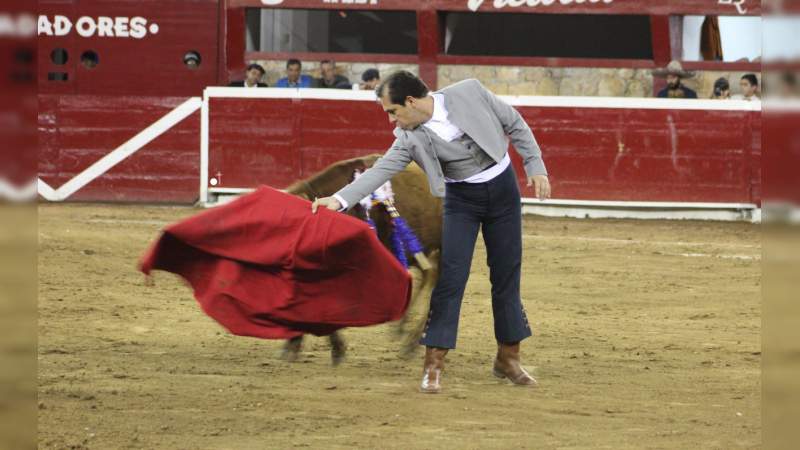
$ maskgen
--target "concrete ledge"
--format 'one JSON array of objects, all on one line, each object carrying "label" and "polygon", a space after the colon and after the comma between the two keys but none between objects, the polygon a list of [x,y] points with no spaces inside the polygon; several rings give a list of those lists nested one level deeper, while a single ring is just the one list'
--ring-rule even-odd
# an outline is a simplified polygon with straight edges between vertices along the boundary
[{"label": "concrete ledge", "polygon": [[[522,213],[551,217],[633,219],[684,220],[741,221],[761,223],[761,208],[754,204],[746,203],[667,202],[617,201],[582,200],[557,199],[542,201],[531,198],[522,198]],[[226,203],[234,199],[239,195],[253,191],[253,189],[235,188],[209,188],[209,201],[201,205],[211,207]]]},{"label": "concrete ledge", "polygon": [[552,217],[593,218],[682,220],[744,221],[760,223],[761,219],[761,210],[756,204],[741,203],[668,202],[612,201],[566,200],[562,199],[541,201],[531,198],[522,198],[522,213]]}]

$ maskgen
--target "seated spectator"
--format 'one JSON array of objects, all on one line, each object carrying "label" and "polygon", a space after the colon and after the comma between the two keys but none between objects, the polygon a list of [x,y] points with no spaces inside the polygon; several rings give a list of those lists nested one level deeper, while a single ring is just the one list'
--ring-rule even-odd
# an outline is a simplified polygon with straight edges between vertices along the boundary
[{"label": "seated spectator", "polygon": [[378,70],[374,68],[366,69],[362,74],[362,83],[353,84],[353,90],[373,90],[377,87],[380,82],[380,75]]},{"label": "seated spectator", "polygon": [[335,62],[331,60],[323,60],[320,64],[321,78],[315,80],[314,87],[321,88],[351,89],[351,85],[348,79],[341,75],[336,74],[336,69]]},{"label": "seated spectator", "polygon": [[684,71],[679,61],[671,61],[666,68],[653,71],[653,75],[657,77],[665,77],[667,82],[667,87],[658,92],[657,97],[664,98],[677,98],[696,99],[697,95],[695,91],[684,86],[680,80],[695,76],[693,72]]},{"label": "seated spectator", "polygon": [[307,88],[312,87],[313,78],[308,75],[301,74],[302,64],[298,59],[288,59],[286,66],[286,72],[287,76],[279,79],[274,87],[295,88]]},{"label": "seated spectator", "polygon": [[730,99],[730,87],[729,83],[727,79],[722,77],[715,81],[712,94],[711,99]]},{"label": "seated spectator", "polygon": [[248,65],[245,73],[246,75],[246,79],[242,81],[235,81],[230,83],[229,86],[234,87],[244,87],[248,88],[263,87],[269,87],[266,83],[261,82],[261,80],[265,74],[265,69],[257,63]]},{"label": "seated spectator", "polygon": [[740,80],[740,86],[742,94],[732,97],[735,99],[750,101],[760,101],[759,84],[757,76],[751,72],[742,76]]}]

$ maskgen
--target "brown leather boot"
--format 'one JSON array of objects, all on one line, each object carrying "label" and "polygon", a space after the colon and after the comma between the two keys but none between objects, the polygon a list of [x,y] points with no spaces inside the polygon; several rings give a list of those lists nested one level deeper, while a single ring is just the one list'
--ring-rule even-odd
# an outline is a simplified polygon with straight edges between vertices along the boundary
[{"label": "brown leather boot", "polygon": [[530,386],[536,386],[538,382],[521,367],[519,354],[520,344],[519,342],[511,344],[503,343],[498,343],[498,350],[493,369],[493,374],[499,378],[507,378],[513,383],[517,385]]},{"label": "brown leather boot", "polygon": [[439,393],[441,390],[441,376],[444,369],[444,362],[448,349],[432,347],[426,347],[422,382],[419,390],[424,393]]}]

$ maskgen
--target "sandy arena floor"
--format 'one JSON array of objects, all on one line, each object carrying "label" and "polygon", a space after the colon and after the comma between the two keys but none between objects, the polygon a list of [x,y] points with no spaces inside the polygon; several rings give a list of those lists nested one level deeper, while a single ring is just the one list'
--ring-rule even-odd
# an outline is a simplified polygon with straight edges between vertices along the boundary
[{"label": "sandy arena floor", "polygon": [[523,360],[540,381],[539,389],[516,388],[492,378],[493,341],[488,276],[483,245],[478,246],[463,308],[458,349],[449,355],[442,395],[418,394],[421,354],[408,361],[399,359],[391,325],[344,331],[350,346],[348,362],[331,369],[327,343],[324,338],[308,338],[302,361],[288,364],[275,358],[282,343],[231,336],[199,310],[188,288],[173,274],[156,273],[155,286],[149,288],[135,268],[138,258],[164,225],[197,212],[192,208],[74,205],[41,205],[39,236],[39,447],[82,449],[283,449],[301,447],[317,449],[386,448],[512,449],[643,448],[758,448],[761,441],[760,348],[760,240],[757,226],[746,224],[687,222],[584,220],[526,218],[522,294],[535,336],[523,344]]}]

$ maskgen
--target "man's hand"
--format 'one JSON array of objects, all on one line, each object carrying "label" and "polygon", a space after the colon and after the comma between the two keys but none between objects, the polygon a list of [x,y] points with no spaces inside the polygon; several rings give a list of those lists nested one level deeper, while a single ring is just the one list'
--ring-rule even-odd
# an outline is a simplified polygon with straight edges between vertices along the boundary
[{"label": "man's hand", "polygon": [[333,197],[324,197],[315,199],[312,203],[312,213],[316,213],[318,208],[321,206],[334,211],[341,209],[341,205],[337,199]]},{"label": "man's hand", "polygon": [[528,178],[527,186],[530,187],[533,185],[535,186],[535,194],[538,199],[543,200],[550,198],[551,194],[551,189],[548,177],[545,175],[535,175]]}]

